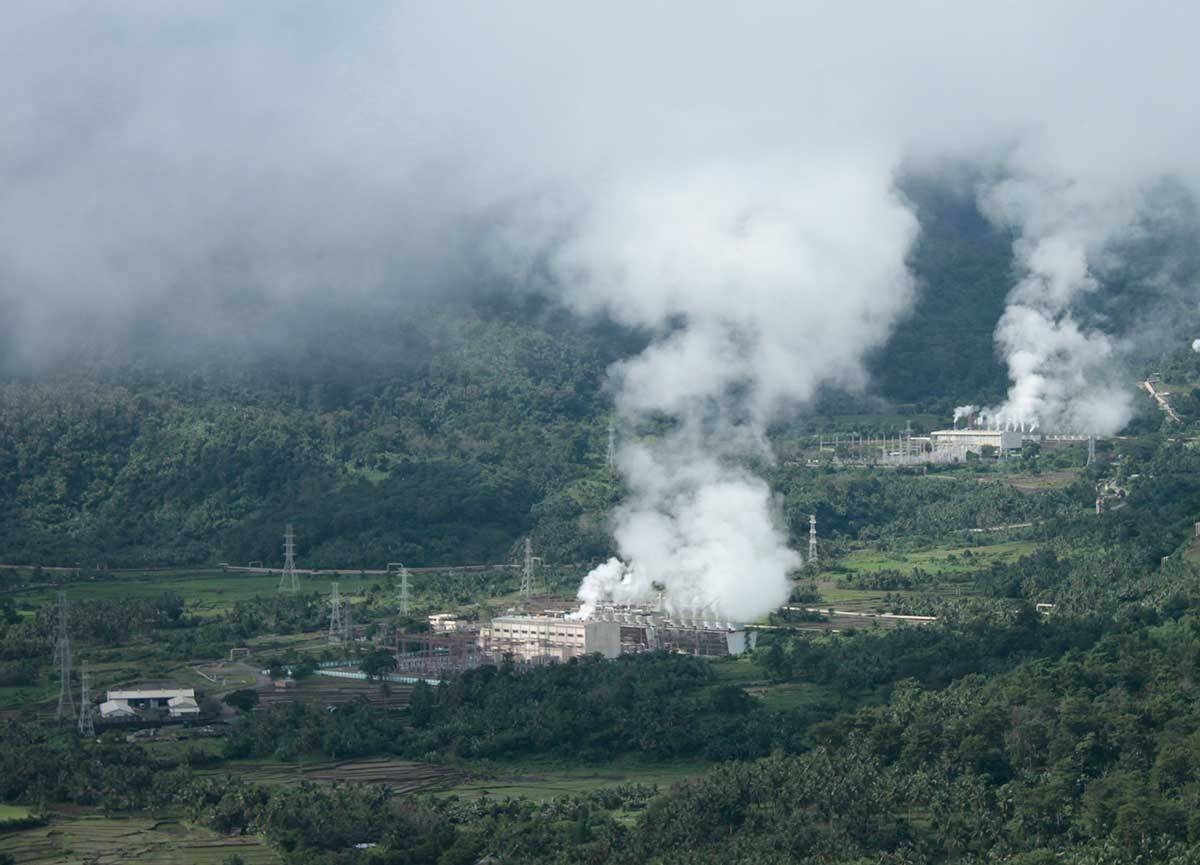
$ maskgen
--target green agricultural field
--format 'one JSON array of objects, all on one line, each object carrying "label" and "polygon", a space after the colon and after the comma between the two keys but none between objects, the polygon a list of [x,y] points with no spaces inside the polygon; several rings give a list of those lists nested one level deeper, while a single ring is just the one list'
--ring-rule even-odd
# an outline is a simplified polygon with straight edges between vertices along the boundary
[{"label": "green agricultural field", "polygon": [[627,784],[655,785],[664,789],[672,785],[704,774],[712,765],[692,762],[658,764],[618,763],[602,767],[579,767],[535,762],[488,764],[485,770],[490,777],[473,779],[448,787],[436,795],[455,795],[467,798],[491,797],[496,798],[507,797],[546,800],[569,795],[585,795],[595,790]]},{"label": "green agricultural field", "polygon": [[172,816],[116,818],[94,815],[56,815],[45,825],[0,835],[0,854],[7,854],[21,865],[124,865],[131,862],[140,865],[219,865],[236,855],[247,865],[273,865],[282,861],[276,852],[255,836],[222,836]]},{"label": "green agricultural field", "polygon": [[0,830],[7,824],[29,820],[35,816],[35,812],[31,808],[21,805],[14,805],[0,804]]},{"label": "green agricultural field", "polygon": [[929,573],[966,574],[988,567],[994,562],[1012,562],[1035,551],[1037,544],[1031,541],[1009,541],[995,544],[966,547],[938,547],[916,552],[896,552],[873,549],[858,550],[850,553],[838,561],[839,566],[853,573],[870,573],[888,570],[895,570],[908,575],[918,568]]},{"label": "green agricultural field", "polygon": [[[183,597],[188,615],[215,616],[232,607],[236,601],[277,593],[279,574],[263,574],[206,570],[164,572],[120,573],[99,579],[70,582],[65,587],[70,601],[76,603],[95,598],[138,598],[153,597],[169,591]],[[387,587],[387,578],[380,575],[356,576],[341,575],[336,577],[342,594],[353,597],[365,593],[374,586]],[[301,591],[328,593],[334,579],[333,575],[301,575]],[[22,593],[21,598],[37,603],[51,603],[55,598],[55,589],[43,588]]]}]

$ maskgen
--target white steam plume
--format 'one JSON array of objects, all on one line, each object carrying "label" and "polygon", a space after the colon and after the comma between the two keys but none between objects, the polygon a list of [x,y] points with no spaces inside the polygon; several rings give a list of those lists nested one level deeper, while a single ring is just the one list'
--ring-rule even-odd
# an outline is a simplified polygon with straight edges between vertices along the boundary
[{"label": "white steam plume", "polygon": [[1005,403],[985,412],[998,427],[1113,434],[1131,419],[1132,389],[1119,378],[1113,337],[1098,329],[1084,327],[1075,316],[1076,303],[1100,287],[1093,270],[1105,261],[1113,245],[1132,236],[1140,200],[1131,184],[1098,178],[1056,181],[1034,175],[1008,179],[983,192],[981,202],[992,220],[1020,232],[1013,246],[1017,266],[1024,274],[1011,292],[995,333],[996,343],[1008,366],[1010,386]]},{"label": "white steam plume", "polygon": [[859,156],[852,159],[771,159],[737,164],[723,163],[616,182],[598,197],[554,259],[554,270],[569,302],[582,311],[604,311],[625,324],[652,329],[658,335],[644,352],[612,369],[618,415],[629,426],[656,414],[674,418],[674,429],[662,437],[625,444],[618,458],[631,495],[615,516],[615,538],[627,568],[608,563],[590,573],[579,593],[586,605],[607,599],[625,602],[653,600],[655,583],[666,586],[665,603],[673,613],[700,611],[735,620],[755,619],[788,598],[788,573],[802,562],[788,547],[769,488],[745,467],[746,456],[767,456],[765,425],[789,407],[810,398],[821,382],[860,383],[862,354],[882,341],[911,298],[904,258],[916,232],[915,219],[894,194],[889,160]]}]

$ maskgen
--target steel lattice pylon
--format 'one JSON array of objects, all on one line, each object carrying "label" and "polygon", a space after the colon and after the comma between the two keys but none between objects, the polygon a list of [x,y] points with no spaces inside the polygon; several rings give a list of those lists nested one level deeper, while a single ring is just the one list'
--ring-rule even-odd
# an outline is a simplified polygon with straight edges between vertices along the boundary
[{"label": "steel lattice pylon", "polygon": [[284,538],[284,544],[285,562],[279,585],[279,592],[297,593],[299,589],[298,578],[295,566],[295,547],[293,526],[289,523],[286,527]]},{"label": "steel lattice pylon", "polygon": [[71,683],[71,670],[72,662],[68,622],[68,612],[65,591],[59,591],[58,596],[58,627],[54,661],[60,672],[60,690],[56,716],[59,721],[75,718],[75,709]]}]

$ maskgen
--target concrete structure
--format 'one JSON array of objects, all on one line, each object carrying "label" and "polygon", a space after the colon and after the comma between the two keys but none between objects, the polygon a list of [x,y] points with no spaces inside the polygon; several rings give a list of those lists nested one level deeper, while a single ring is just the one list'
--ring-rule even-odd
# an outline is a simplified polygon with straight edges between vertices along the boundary
[{"label": "concrete structure", "polygon": [[177,696],[168,700],[168,707],[169,713],[172,718],[185,718],[196,717],[201,713],[198,704],[194,698],[185,696]]},{"label": "concrete structure", "polygon": [[930,433],[930,439],[935,450],[952,449],[960,449],[965,452],[981,453],[984,447],[990,447],[999,452],[1018,450],[1022,447],[1023,436],[1021,432],[1013,430],[974,429],[954,429],[937,431]]},{"label": "concrete structure", "polygon": [[646,651],[664,651],[708,657],[717,657],[741,654],[755,645],[757,633],[740,624],[688,616],[668,616],[656,610],[627,607],[606,607],[595,611],[593,618],[603,622],[616,622],[620,628],[621,654],[633,654]]},{"label": "concrete structure", "polygon": [[612,621],[568,619],[563,617],[527,615],[510,615],[494,618],[490,624],[480,629],[479,646],[487,654],[512,656],[514,660],[524,662],[551,660],[565,661],[571,658],[597,653],[606,658],[615,658],[621,654],[621,625]]},{"label": "concrete structure", "polygon": [[114,721],[146,718],[152,720],[165,718],[184,719],[198,717],[201,713],[192,688],[172,689],[108,690],[106,701],[100,705],[101,719]]},{"label": "concrete structure", "polygon": [[440,613],[427,616],[431,633],[449,633],[458,631],[464,628],[465,623],[455,615],[450,613]]},{"label": "concrete structure", "polygon": [[127,702],[119,700],[109,700],[99,704],[100,715],[102,720],[132,720],[138,717],[137,711],[130,706]]}]

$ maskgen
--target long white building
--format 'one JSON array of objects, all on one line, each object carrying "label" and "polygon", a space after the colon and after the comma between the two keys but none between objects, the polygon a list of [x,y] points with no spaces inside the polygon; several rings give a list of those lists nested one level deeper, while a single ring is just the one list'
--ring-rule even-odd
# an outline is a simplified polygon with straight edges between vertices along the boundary
[{"label": "long white building", "polygon": [[106,699],[100,706],[101,719],[129,719],[141,717],[148,710],[152,716],[156,714],[160,717],[164,713],[171,718],[189,718],[198,716],[200,712],[194,689],[190,688],[169,689],[112,690],[107,692]]},{"label": "long white building", "polygon": [[984,447],[991,447],[998,451],[1020,450],[1024,438],[1021,432],[1012,430],[996,430],[969,428],[967,429],[951,429],[932,432],[929,437],[935,450],[950,449],[958,449],[964,452],[981,453]]},{"label": "long white building", "polygon": [[621,654],[620,624],[613,622],[569,619],[555,616],[507,615],[494,618],[490,624],[482,627],[479,636],[479,646],[487,654],[511,654],[515,661],[531,661],[543,659],[564,661],[570,658],[598,653],[607,658],[615,658]]}]

